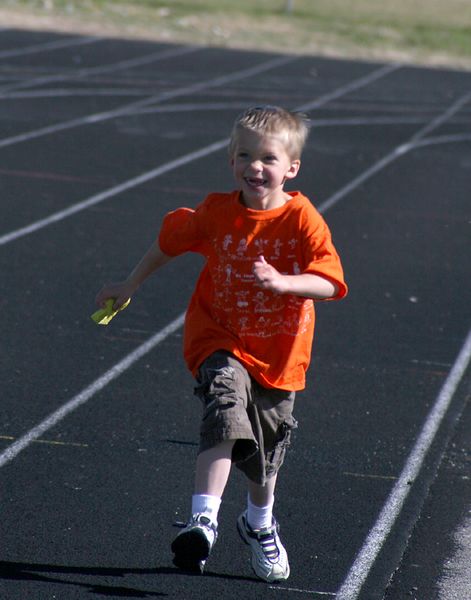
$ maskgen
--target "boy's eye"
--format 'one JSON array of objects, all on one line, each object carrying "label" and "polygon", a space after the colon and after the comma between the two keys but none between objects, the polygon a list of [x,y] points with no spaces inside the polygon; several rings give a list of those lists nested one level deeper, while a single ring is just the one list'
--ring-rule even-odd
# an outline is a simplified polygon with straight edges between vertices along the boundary
[{"label": "boy's eye", "polygon": [[274,155],[268,155],[265,157],[265,161],[268,162],[275,162],[277,159],[278,158]]}]

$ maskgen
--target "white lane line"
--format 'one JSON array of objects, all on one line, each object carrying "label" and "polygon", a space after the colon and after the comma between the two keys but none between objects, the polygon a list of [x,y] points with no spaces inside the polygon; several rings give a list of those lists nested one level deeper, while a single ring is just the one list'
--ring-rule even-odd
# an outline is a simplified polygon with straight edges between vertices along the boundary
[{"label": "white lane line", "polygon": [[[221,149],[228,144],[230,138],[225,138],[199,150],[188,154],[129,180],[64,209],[26,226],[0,236],[0,247],[7,244],[75,214],[118,194],[137,186],[178,167],[182,166],[196,159],[208,155]],[[344,86],[332,93],[324,95],[322,102],[327,104],[334,94],[337,99],[342,93],[346,94],[353,89],[358,89],[359,85],[366,86],[370,81],[378,79],[378,73],[381,72],[383,76],[390,72],[392,68],[386,69],[382,68],[367,77],[363,77]],[[316,107],[321,106],[321,99],[315,101]],[[249,69],[250,73],[253,73],[253,69]]]},{"label": "white lane line", "polygon": [[228,84],[245,78],[250,77],[297,60],[297,56],[282,56],[262,63],[258,65],[201,82],[194,83],[184,87],[157,94],[122,106],[112,110],[73,119],[6,138],[0,139],[0,148],[9,146],[74,128],[80,126],[94,124],[107,120],[133,113],[134,110],[156,103],[165,101],[185,95],[190,95],[208,89]]},{"label": "white lane line", "polygon": [[330,208],[336,204],[347,195],[384,168],[406,153],[420,147],[424,136],[443,124],[471,100],[471,92],[461,97],[457,100],[441,114],[432,120],[417,132],[405,143],[398,146],[362,173],[320,204],[318,208],[321,212]]},{"label": "white lane line", "polygon": [[[38,439],[33,442],[38,443],[49,445],[58,446],[67,446],[84,448],[88,448],[90,446],[87,444],[72,442],[64,442],[56,440],[48,440],[42,439],[40,440]],[[15,441],[16,438],[12,436],[0,435],[0,440]]]},{"label": "white lane line", "polygon": [[170,171],[185,165],[193,161],[213,153],[227,146],[229,139],[227,138],[216,142],[164,164],[156,168],[95,195],[85,200],[75,204],[61,211],[54,213],[43,219],[37,221],[29,225],[6,234],[0,237],[0,246],[2,246],[57,222],[65,219],[75,214],[102,202],[109,198],[147,182]]},{"label": "white lane line", "polygon": [[0,98],[11,98],[16,95],[9,92],[25,89],[49,83],[67,81],[115,72],[121,70],[138,67],[160,61],[169,58],[171,58],[195,52],[200,48],[189,46],[182,47],[167,49],[132,59],[125,60],[110,64],[87,68],[80,69],[72,72],[65,72],[53,75],[48,75],[6,85],[0,88]]},{"label": "white lane line", "polygon": [[269,585],[269,589],[277,591],[289,592],[294,593],[299,593],[329,597],[335,597],[336,593],[322,591],[302,589],[298,588],[286,587],[278,585]]},{"label": "white lane line", "polygon": [[411,143],[418,141],[426,136],[430,132],[434,130],[439,126],[444,123],[452,117],[458,110],[462,108],[471,101],[471,92],[468,93],[459,98],[442,114],[438,116],[415,135]]},{"label": "white lane line", "polygon": [[297,110],[307,112],[318,108],[326,103],[338,98],[348,93],[361,88],[401,68],[402,64],[394,63],[380,68],[367,75],[355,80],[348,84],[334,91],[324,95],[314,101],[303,104]]},{"label": "white lane line", "polygon": [[471,141],[471,133],[467,134],[457,134],[445,135],[428,138],[424,140],[417,142],[415,145],[416,148],[421,148],[434,145],[459,143]]},{"label": "white lane line", "polygon": [[104,39],[100,37],[85,37],[81,36],[76,38],[69,38],[57,40],[53,42],[35,44],[22,48],[0,51],[0,59],[22,56],[30,54],[35,54],[39,52],[53,51],[57,49],[90,44],[99,42]]},{"label": "white lane line", "polygon": [[[317,119],[310,119],[311,129],[327,127],[362,126],[395,125],[421,124],[428,123],[429,119],[423,116],[389,116],[385,115],[376,117],[337,117]],[[213,111],[231,110],[235,108],[239,108],[243,109],[247,107],[247,103],[224,103],[190,103],[160,106],[141,109],[137,111],[133,111],[133,114],[143,115],[159,113],[209,111]],[[469,124],[469,119],[462,119],[453,121],[456,122]],[[67,90],[50,90],[52,94],[55,91],[60,93],[67,92]],[[82,90],[72,90],[71,93],[78,92],[79,94]],[[84,90],[86,92],[93,93],[93,89],[89,90]]]},{"label": "white lane line", "polygon": [[367,577],[402,508],[405,501],[411,490],[412,484],[420,472],[429,449],[443,420],[446,415],[456,391],[470,363],[471,357],[471,330],[470,330],[458,356],[426,420],[419,436],[406,462],[402,472],[397,482],[394,486],[375,524],[369,533],[363,545],[336,596],[337,600],[356,600]]},{"label": "white lane line", "polygon": [[[105,88],[99,88],[83,87],[71,89],[61,88],[52,88],[29,91],[21,91],[8,93],[8,99],[25,99],[50,98],[67,98],[94,97],[92,96],[101,97],[142,97],[148,95],[149,90],[140,88],[123,88],[110,86]],[[2,98],[0,93],[0,99]]]},{"label": "white lane line", "polygon": [[47,417],[6,449],[0,456],[0,468],[15,458],[18,454],[68,415],[86,402],[123,373],[155,347],[180,328],[183,324],[185,315],[183,313],[161,330],[115,365],[82,391]]}]

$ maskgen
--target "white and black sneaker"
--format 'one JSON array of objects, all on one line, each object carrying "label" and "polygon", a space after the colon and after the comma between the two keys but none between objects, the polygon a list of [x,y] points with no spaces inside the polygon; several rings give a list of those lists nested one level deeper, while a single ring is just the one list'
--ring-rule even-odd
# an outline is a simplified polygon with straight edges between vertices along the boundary
[{"label": "white and black sneaker", "polygon": [[217,527],[206,515],[200,514],[193,515],[188,523],[176,537],[172,543],[171,548],[174,554],[173,563],[178,567],[183,570],[200,573],[203,573],[206,561],[217,538]]},{"label": "white and black sneaker", "polygon": [[253,530],[248,523],[247,518],[247,512],[245,511],[238,517],[237,524],[238,531],[243,541],[251,547],[252,553],[252,557],[251,561],[252,567],[257,576],[268,582],[273,582],[285,580],[289,577],[290,570],[287,553],[278,535],[279,530],[279,526],[274,517],[272,520],[272,526],[265,529]]}]

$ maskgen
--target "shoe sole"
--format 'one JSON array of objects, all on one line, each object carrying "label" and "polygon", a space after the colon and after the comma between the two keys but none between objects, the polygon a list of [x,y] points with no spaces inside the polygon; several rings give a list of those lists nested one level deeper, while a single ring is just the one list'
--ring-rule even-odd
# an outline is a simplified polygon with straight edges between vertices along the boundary
[{"label": "shoe sole", "polygon": [[196,530],[181,534],[172,542],[171,549],[174,555],[173,563],[178,567],[184,570],[202,573],[204,568],[204,561],[208,558],[210,551],[210,545],[204,533],[200,532]]}]

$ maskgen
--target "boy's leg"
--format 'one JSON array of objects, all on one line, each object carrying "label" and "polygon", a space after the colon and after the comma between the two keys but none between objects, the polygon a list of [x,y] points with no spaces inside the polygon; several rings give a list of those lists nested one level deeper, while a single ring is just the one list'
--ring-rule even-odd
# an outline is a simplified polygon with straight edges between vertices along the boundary
[{"label": "boy's leg", "polygon": [[272,524],[274,497],[274,493],[277,477],[277,473],[267,480],[264,485],[258,484],[248,479],[247,519],[252,529],[259,530],[269,528]]},{"label": "boy's leg", "polygon": [[231,470],[231,458],[234,441],[228,440],[200,453],[197,459],[195,481],[195,492],[192,498],[192,517],[187,525],[172,543],[172,549],[175,555],[174,564],[179,567],[190,571],[203,572],[205,563],[217,538],[217,517],[223,492]]},{"label": "boy's leg", "polygon": [[195,495],[201,494],[215,496],[221,498],[227,482],[230,473],[232,462],[232,451],[235,441],[233,440],[227,440],[214,447],[199,453],[196,464],[195,484],[194,491]]},{"label": "boy's leg", "polygon": [[253,481],[248,479],[248,483],[249,497],[253,504],[260,506],[264,506],[270,503],[273,503],[274,493],[276,485],[277,477],[277,472],[273,476],[266,480],[265,484],[263,485],[256,483]]},{"label": "boy's leg", "polygon": [[200,449],[196,464],[195,486],[192,501],[192,515],[188,524],[175,539],[171,547],[175,554],[174,563],[183,568],[201,572],[217,537],[217,517],[222,495],[230,473],[232,462],[245,459],[257,451],[257,445],[246,410],[251,386],[251,379],[244,367],[228,352],[222,351],[209,356],[199,368],[195,392],[202,402],[203,414],[200,430]]},{"label": "boy's leg", "polygon": [[291,430],[297,425],[292,415],[295,394],[278,390],[267,390],[260,388],[257,396],[253,424],[259,428],[256,435],[261,450],[252,462],[247,461],[243,467],[248,479],[248,495],[247,510],[240,515],[237,522],[238,531],[244,542],[250,546],[252,555],[251,560],[252,568],[261,579],[270,582],[284,580],[289,577],[290,571],[287,553],[279,537],[279,526],[273,515],[274,494],[278,473],[284,459],[286,449],[290,441]]}]

